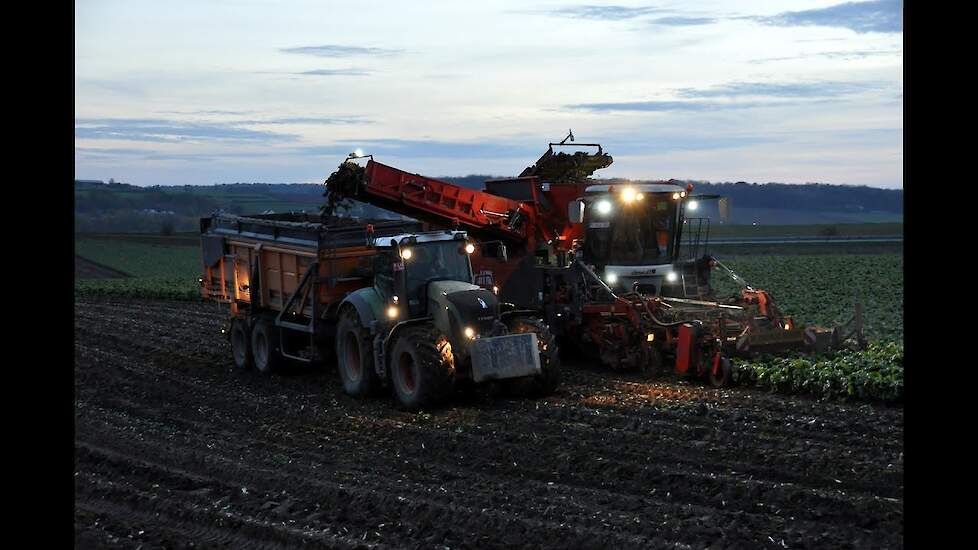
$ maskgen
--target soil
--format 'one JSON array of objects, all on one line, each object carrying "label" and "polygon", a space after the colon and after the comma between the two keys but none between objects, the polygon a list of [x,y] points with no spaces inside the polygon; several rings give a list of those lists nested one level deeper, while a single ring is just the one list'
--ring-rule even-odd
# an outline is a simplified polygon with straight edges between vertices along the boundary
[{"label": "soil", "polygon": [[336,368],[295,367],[292,372],[268,377],[234,370],[227,338],[221,332],[227,311],[207,303],[78,298],[75,304],[75,534],[78,548],[298,547],[361,548],[903,548],[903,409],[870,404],[826,403],[743,388],[715,389],[675,379],[648,381],[637,375],[606,372],[583,363],[567,365],[561,390],[546,399],[500,397],[486,391],[456,398],[447,408],[415,414],[398,411],[388,397],[359,401],[343,395]]}]

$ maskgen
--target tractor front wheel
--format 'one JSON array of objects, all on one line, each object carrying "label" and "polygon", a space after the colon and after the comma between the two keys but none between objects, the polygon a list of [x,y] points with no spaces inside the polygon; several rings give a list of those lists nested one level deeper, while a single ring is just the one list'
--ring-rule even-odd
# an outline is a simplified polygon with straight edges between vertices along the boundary
[{"label": "tractor front wheel", "polygon": [[450,396],[453,388],[455,369],[454,358],[448,338],[432,327],[407,327],[396,338],[391,354],[390,374],[395,398],[402,409],[411,411],[442,405]]},{"label": "tractor front wheel", "polygon": [[[529,317],[517,317],[508,320],[507,324],[510,334],[518,334],[532,332],[536,334],[541,368],[541,374],[533,378],[529,385],[529,391],[533,394],[543,396],[551,395],[557,390],[561,381],[561,365],[556,340],[547,325],[538,319]],[[519,383],[518,379],[512,382]]]}]

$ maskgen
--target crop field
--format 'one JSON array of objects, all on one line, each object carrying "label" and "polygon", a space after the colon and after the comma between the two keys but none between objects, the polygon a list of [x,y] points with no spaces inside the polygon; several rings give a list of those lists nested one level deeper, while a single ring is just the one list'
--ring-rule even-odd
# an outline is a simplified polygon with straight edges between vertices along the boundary
[{"label": "crop field", "polygon": [[228,313],[218,305],[198,301],[199,248],[149,236],[125,238],[105,236],[77,240],[75,319],[75,530],[77,547],[172,547],[491,548],[903,548],[902,254],[768,255],[722,256],[721,260],[755,286],[771,290],[778,303],[799,322],[827,324],[846,320],[857,300],[863,302],[871,348],[827,357],[787,357],[735,362],[736,385],[719,390],[668,376],[650,380],[637,373],[612,373],[573,357],[565,357],[564,383],[554,396],[537,399],[510,398],[490,390],[456,397],[448,407],[425,413],[399,412],[386,397],[358,401],[345,395],[333,365],[293,368],[271,377],[235,371],[222,327]]}]

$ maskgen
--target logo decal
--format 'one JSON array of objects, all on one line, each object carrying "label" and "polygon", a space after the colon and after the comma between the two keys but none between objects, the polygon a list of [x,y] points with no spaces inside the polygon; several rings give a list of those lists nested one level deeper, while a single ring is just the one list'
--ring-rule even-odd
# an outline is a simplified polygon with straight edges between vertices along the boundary
[{"label": "logo decal", "polygon": [[488,307],[485,301],[481,298],[477,298],[478,301],[483,309],[487,309]]}]

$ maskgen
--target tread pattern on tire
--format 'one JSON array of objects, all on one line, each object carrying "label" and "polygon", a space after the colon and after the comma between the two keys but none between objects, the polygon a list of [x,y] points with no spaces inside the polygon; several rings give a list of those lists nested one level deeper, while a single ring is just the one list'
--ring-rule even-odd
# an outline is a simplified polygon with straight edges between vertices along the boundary
[{"label": "tread pattern on tire", "polygon": [[[398,336],[392,348],[389,369],[394,396],[401,408],[407,410],[416,410],[443,405],[450,397],[454,386],[455,370],[454,358],[447,337],[434,327],[429,325],[406,327]],[[401,397],[399,380],[399,356],[406,351],[411,353],[417,366],[416,389],[414,394],[406,400]]]},{"label": "tread pattern on tire", "polygon": [[[347,307],[341,313],[337,323],[336,342],[337,367],[346,393],[354,397],[361,398],[377,394],[381,386],[380,380],[376,373],[375,364],[369,331],[360,324],[359,315],[353,307]],[[361,383],[355,387],[348,385],[344,375],[345,333],[351,325],[358,334],[359,338],[361,365]]]}]

